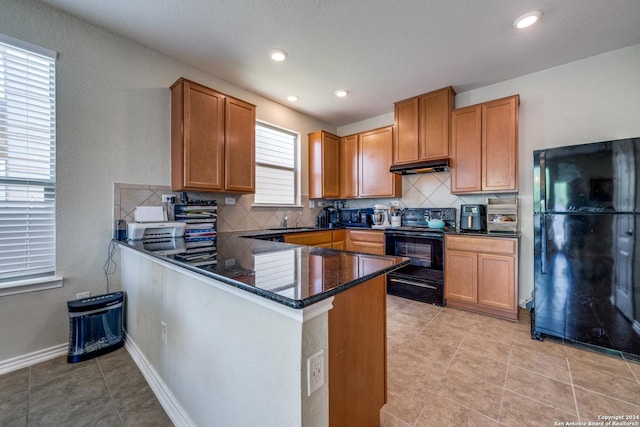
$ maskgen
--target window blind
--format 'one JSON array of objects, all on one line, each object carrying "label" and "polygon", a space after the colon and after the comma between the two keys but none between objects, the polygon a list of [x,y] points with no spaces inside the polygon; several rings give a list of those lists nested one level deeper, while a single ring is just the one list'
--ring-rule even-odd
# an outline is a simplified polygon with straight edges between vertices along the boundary
[{"label": "window blind", "polygon": [[5,36],[0,36],[0,283],[55,274],[55,98],[55,53]]},{"label": "window blind", "polygon": [[297,155],[296,148],[297,134],[260,123],[256,123],[256,191],[254,199],[255,204],[290,205],[294,205],[298,202],[297,189]]}]

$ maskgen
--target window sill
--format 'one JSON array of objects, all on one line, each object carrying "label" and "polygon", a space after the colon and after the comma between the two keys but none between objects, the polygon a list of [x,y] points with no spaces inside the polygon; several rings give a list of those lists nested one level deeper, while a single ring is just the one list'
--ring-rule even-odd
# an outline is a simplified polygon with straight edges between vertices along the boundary
[{"label": "window sill", "polygon": [[43,277],[35,279],[16,281],[0,284],[0,297],[3,296],[19,294],[43,290],[48,289],[59,288],[63,286],[63,278],[56,276],[51,276],[47,277]]},{"label": "window sill", "polygon": [[300,204],[294,204],[290,205],[286,204],[258,204],[254,203],[253,205],[252,203],[252,208],[303,208],[305,207]]}]

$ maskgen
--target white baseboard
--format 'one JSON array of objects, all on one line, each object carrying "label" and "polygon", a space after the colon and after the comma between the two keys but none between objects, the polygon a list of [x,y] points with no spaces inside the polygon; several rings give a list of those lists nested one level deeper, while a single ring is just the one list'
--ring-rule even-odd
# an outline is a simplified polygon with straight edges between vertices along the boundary
[{"label": "white baseboard", "polygon": [[125,347],[143,375],[161,405],[175,426],[196,427],[196,425],[162,379],[148,361],[134,342],[127,336],[125,342]]},{"label": "white baseboard", "polygon": [[0,362],[0,375],[4,374],[55,358],[66,355],[68,352],[68,343],[64,343],[55,346],[5,360]]}]

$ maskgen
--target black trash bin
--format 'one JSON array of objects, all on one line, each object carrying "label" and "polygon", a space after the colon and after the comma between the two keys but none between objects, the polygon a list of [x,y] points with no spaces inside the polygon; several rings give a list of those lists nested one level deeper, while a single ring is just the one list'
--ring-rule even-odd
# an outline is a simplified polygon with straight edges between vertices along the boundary
[{"label": "black trash bin", "polygon": [[124,291],[116,292],[67,302],[69,317],[70,334],[67,361],[73,363],[90,359],[114,351],[124,345],[123,328]]}]

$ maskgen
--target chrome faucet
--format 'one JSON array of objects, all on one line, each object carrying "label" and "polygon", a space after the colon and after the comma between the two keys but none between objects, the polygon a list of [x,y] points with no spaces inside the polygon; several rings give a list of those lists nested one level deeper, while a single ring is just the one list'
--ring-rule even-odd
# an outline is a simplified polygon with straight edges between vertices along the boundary
[{"label": "chrome faucet", "polygon": [[288,218],[288,214],[291,212],[289,210],[285,215],[283,219],[283,229],[287,229]]},{"label": "chrome faucet", "polygon": [[300,211],[297,216],[296,219],[294,227],[297,228],[298,228],[298,223],[300,219],[302,216],[302,212]]}]

